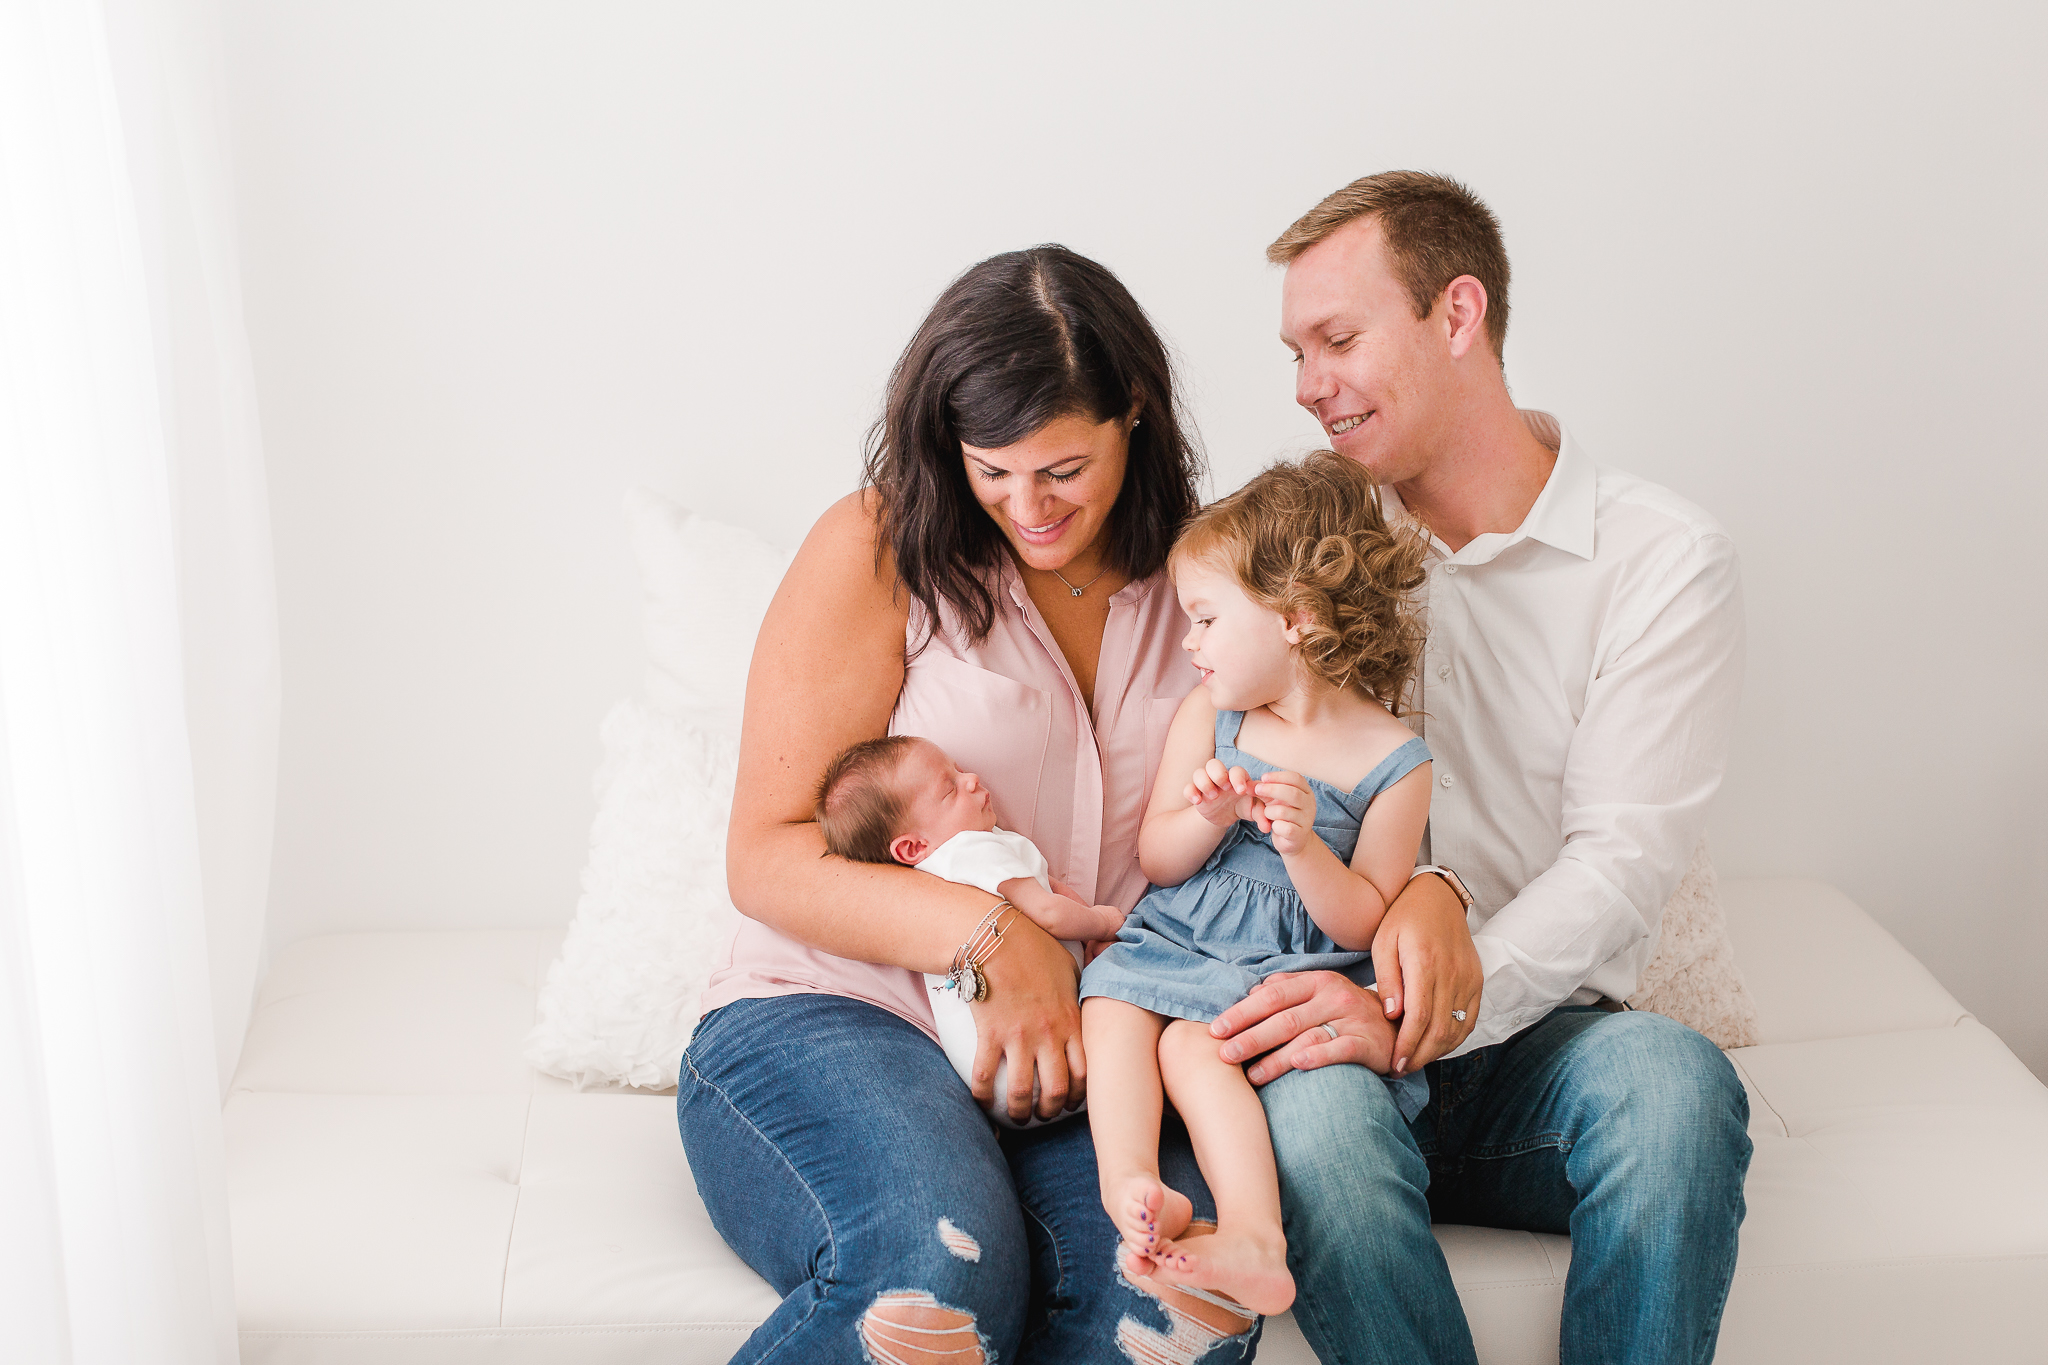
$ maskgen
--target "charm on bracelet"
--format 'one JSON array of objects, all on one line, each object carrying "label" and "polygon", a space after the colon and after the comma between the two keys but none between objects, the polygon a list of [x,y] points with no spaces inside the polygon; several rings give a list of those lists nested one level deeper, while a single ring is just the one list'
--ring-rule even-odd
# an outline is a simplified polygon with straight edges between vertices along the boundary
[{"label": "charm on bracelet", "polygon": [[[989,998],[990,988],[983,965],[1002,944],[1005,930],[1014,919],[1017,912],[1008,900],[1000,900],[987,912],[970,937],[955,953],[945,989],[952,989],[963,1003],[976,1003]],[[1012,912],[1008,917],[1001,917],[1004,910]]]}]

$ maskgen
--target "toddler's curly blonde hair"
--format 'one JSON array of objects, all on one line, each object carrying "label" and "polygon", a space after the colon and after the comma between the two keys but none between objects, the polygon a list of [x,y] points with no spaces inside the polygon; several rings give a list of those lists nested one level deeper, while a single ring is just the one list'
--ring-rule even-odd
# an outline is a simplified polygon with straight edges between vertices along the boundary
[{"label": "toddler's curly blonde hair", "polygon": [[1387,520],[1373,478],[1361,465],[1327,449],[1268,467],[1237,491],[1201,509],[1184,527],[1172,553],[1172,564],[1193,560],[1227,568],[1249,599],[1301,624],[1300,657],[1311,674],[1339,689],[1355,690],[1404,715],[1404,692],[1422,653],[1423,631],[1414,609],[1414,596],[1425,580],[1426,540],[1419,530]]}]

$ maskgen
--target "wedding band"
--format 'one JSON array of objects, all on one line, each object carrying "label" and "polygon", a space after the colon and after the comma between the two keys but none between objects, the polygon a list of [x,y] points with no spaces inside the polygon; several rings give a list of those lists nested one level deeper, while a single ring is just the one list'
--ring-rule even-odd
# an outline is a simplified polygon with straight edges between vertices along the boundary
[{"label": "wedding band", "polygon": [[1467,1016],[1467,1012],[1462,1009],[1451,1009],[1450,1014],[1454,1021],[1461,1023],[1465,1023]]},{"label": "wedding band", "polygon": [[1336,1041],[1340,1036],[1338,1032],[1332,1024],[1326,1022],[1318,1026],[1327,1034],[1330,1041]]}]

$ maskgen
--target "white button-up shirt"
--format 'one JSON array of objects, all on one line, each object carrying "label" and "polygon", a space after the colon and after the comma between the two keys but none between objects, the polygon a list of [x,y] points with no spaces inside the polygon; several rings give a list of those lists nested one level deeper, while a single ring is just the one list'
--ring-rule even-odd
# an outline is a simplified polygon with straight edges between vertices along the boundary
[{"label": "white button-up shirt", "polygon": [[1743,674],[1744,624],[1737,557],[1729,537],[1701,510],[1660,486],[1594,464],[1550,414],[1525,410],[1524,421],[1558,457],[1543,489],[1518,530],[1482,535],[1456,552],[1433,540],[1427,587],[1428,640],[1412,695],[1437,773],[1425,858],[1457,870],[1475,899],[1469,921],[1487,982],[1477,1025],[1459,1052],[1502,1041],[1560,1005],[1631,995],[1655,950],[1661,912],[1689,863],[1725,768]]}]

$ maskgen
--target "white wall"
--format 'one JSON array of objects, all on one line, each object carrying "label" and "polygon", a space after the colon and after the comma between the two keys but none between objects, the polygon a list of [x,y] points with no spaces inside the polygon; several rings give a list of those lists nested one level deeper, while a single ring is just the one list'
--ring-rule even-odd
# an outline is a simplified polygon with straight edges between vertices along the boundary
[{"label": "white wall", "polygon": [[2044,23],[2040,6],[1391,4],[766,7],[516,0],[230,0],[228,14],[249,304],[272,478],[286,675],[273,941],[338,929],[562,922],[574,905],[601,711],[636,684],[636,598],[616,515],[621,490],[640,481],[788,543],[857,477],[857,448],[890,362],[943,282],[987,253],[1057,239],[1116,268],[1178,348],[1221,491],[1315,431],[1293,404],[1264,243],[1325,192],[1367,171],[1415,165],[1466,177],[1502,214],[1516,271],[1508,371],[1521,401],[1558,410],[1598,458],[1670,484],[1720,516],[1743,549],[1753,651],[1742,740],[1713,826],[1723,874],[1811,874],[1846,887],[2045,1075],[2048,1011],[2036,983],[2048,952],[2048,578],[2031,538],[2048,507],[2038,388],[2044,357]]}]

